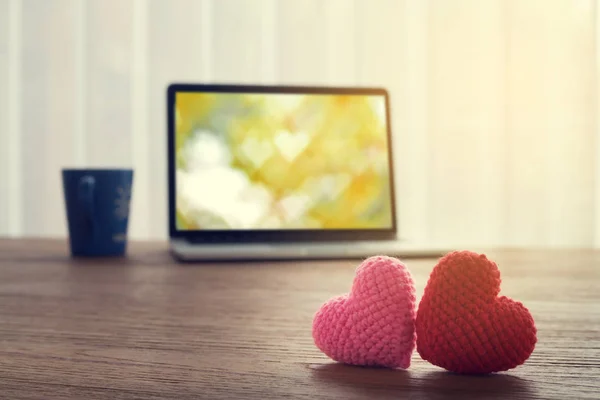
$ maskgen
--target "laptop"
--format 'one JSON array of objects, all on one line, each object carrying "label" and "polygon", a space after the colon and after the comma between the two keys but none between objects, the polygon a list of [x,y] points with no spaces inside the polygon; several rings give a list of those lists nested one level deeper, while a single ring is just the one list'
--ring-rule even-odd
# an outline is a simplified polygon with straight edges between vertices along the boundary
[{"label": "laptop", "polygon": [[398,238],[389,97],[388,92],[381,88],[231,85],[175,83],[167,88],[168,154],[168,217],[171,254],[181,261],[214,260],[365,258],[374,255],[433,257],[443,255],[447,250],[416,245]]}]

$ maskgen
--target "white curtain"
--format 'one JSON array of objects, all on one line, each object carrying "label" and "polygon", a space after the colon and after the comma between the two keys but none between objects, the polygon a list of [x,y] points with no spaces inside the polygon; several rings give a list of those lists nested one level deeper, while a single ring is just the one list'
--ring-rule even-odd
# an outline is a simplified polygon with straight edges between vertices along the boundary
[{"label": "white curtain", "polygon": [[136,168],[130,230],[133,239],[166,238],[165,87],[170,81],[353,85],[381,85],[391,90],[395,147],[400,236],[466,246],[541,246],[600,247],[600,137],[598,128],[599,36],[595,0],[84,0],[0,0],[0,236],[66,236],[66,226],[59,169],[68,166],[130,166]]}]

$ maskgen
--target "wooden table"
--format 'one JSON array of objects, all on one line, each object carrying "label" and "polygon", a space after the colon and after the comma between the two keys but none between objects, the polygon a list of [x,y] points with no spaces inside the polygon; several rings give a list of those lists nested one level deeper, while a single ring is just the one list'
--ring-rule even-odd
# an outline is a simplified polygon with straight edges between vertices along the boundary
[{"label": "wooden table", "polygon": [[[133,243],[125,259],[73,261],[68,255],[66,241],[0,239],[0,399],[253,399],[283,398],[326,399],[424,398],[600,399],[600,251],[491,251],[485,253],[499,264],[503,280],[502,294],[522,300],[536,319],[539,340],[533,355],[524,365],[508,372],[482,377],[452,375],[420,359],[416,351],[409,371],[367,369],[336,364],[319,352],[311,340],[312,315],[325,300],[348,290],[358,261],[175,264],[168,255],[165,243]],[[406,260],[415,278],[419,297],[436,260]]]}]

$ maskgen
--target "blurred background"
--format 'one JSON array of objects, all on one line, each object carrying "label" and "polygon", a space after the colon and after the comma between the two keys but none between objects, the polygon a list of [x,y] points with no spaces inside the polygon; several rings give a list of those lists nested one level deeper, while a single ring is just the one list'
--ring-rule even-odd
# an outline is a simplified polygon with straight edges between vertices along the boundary
[{"label": "blurred background", "polygon": [[242,83],[385,86],[391,93],[398,218],[400,236],[466,246],[600,247],[600,149],[598,93],[600,26],[596,0],[65,0],[0,0],[0,235],[56,237],[67,235],[59,169],[69,166],[135,167],[130,233],[134,239],[167,239],[166,154],[166,85],[172,81]]}]

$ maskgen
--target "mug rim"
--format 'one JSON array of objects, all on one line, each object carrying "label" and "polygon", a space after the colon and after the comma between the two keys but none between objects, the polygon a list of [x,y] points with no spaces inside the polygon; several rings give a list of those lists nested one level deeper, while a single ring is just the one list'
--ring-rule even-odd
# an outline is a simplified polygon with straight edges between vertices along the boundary
[{"label": "mug rim", "polygon": [[134,172],[133,168],[101,167],[86,168],[84,167],[71,167],[67,168],[62,168],[62,173],[71,172],[86,172],[90,173],[99,172]]}]

